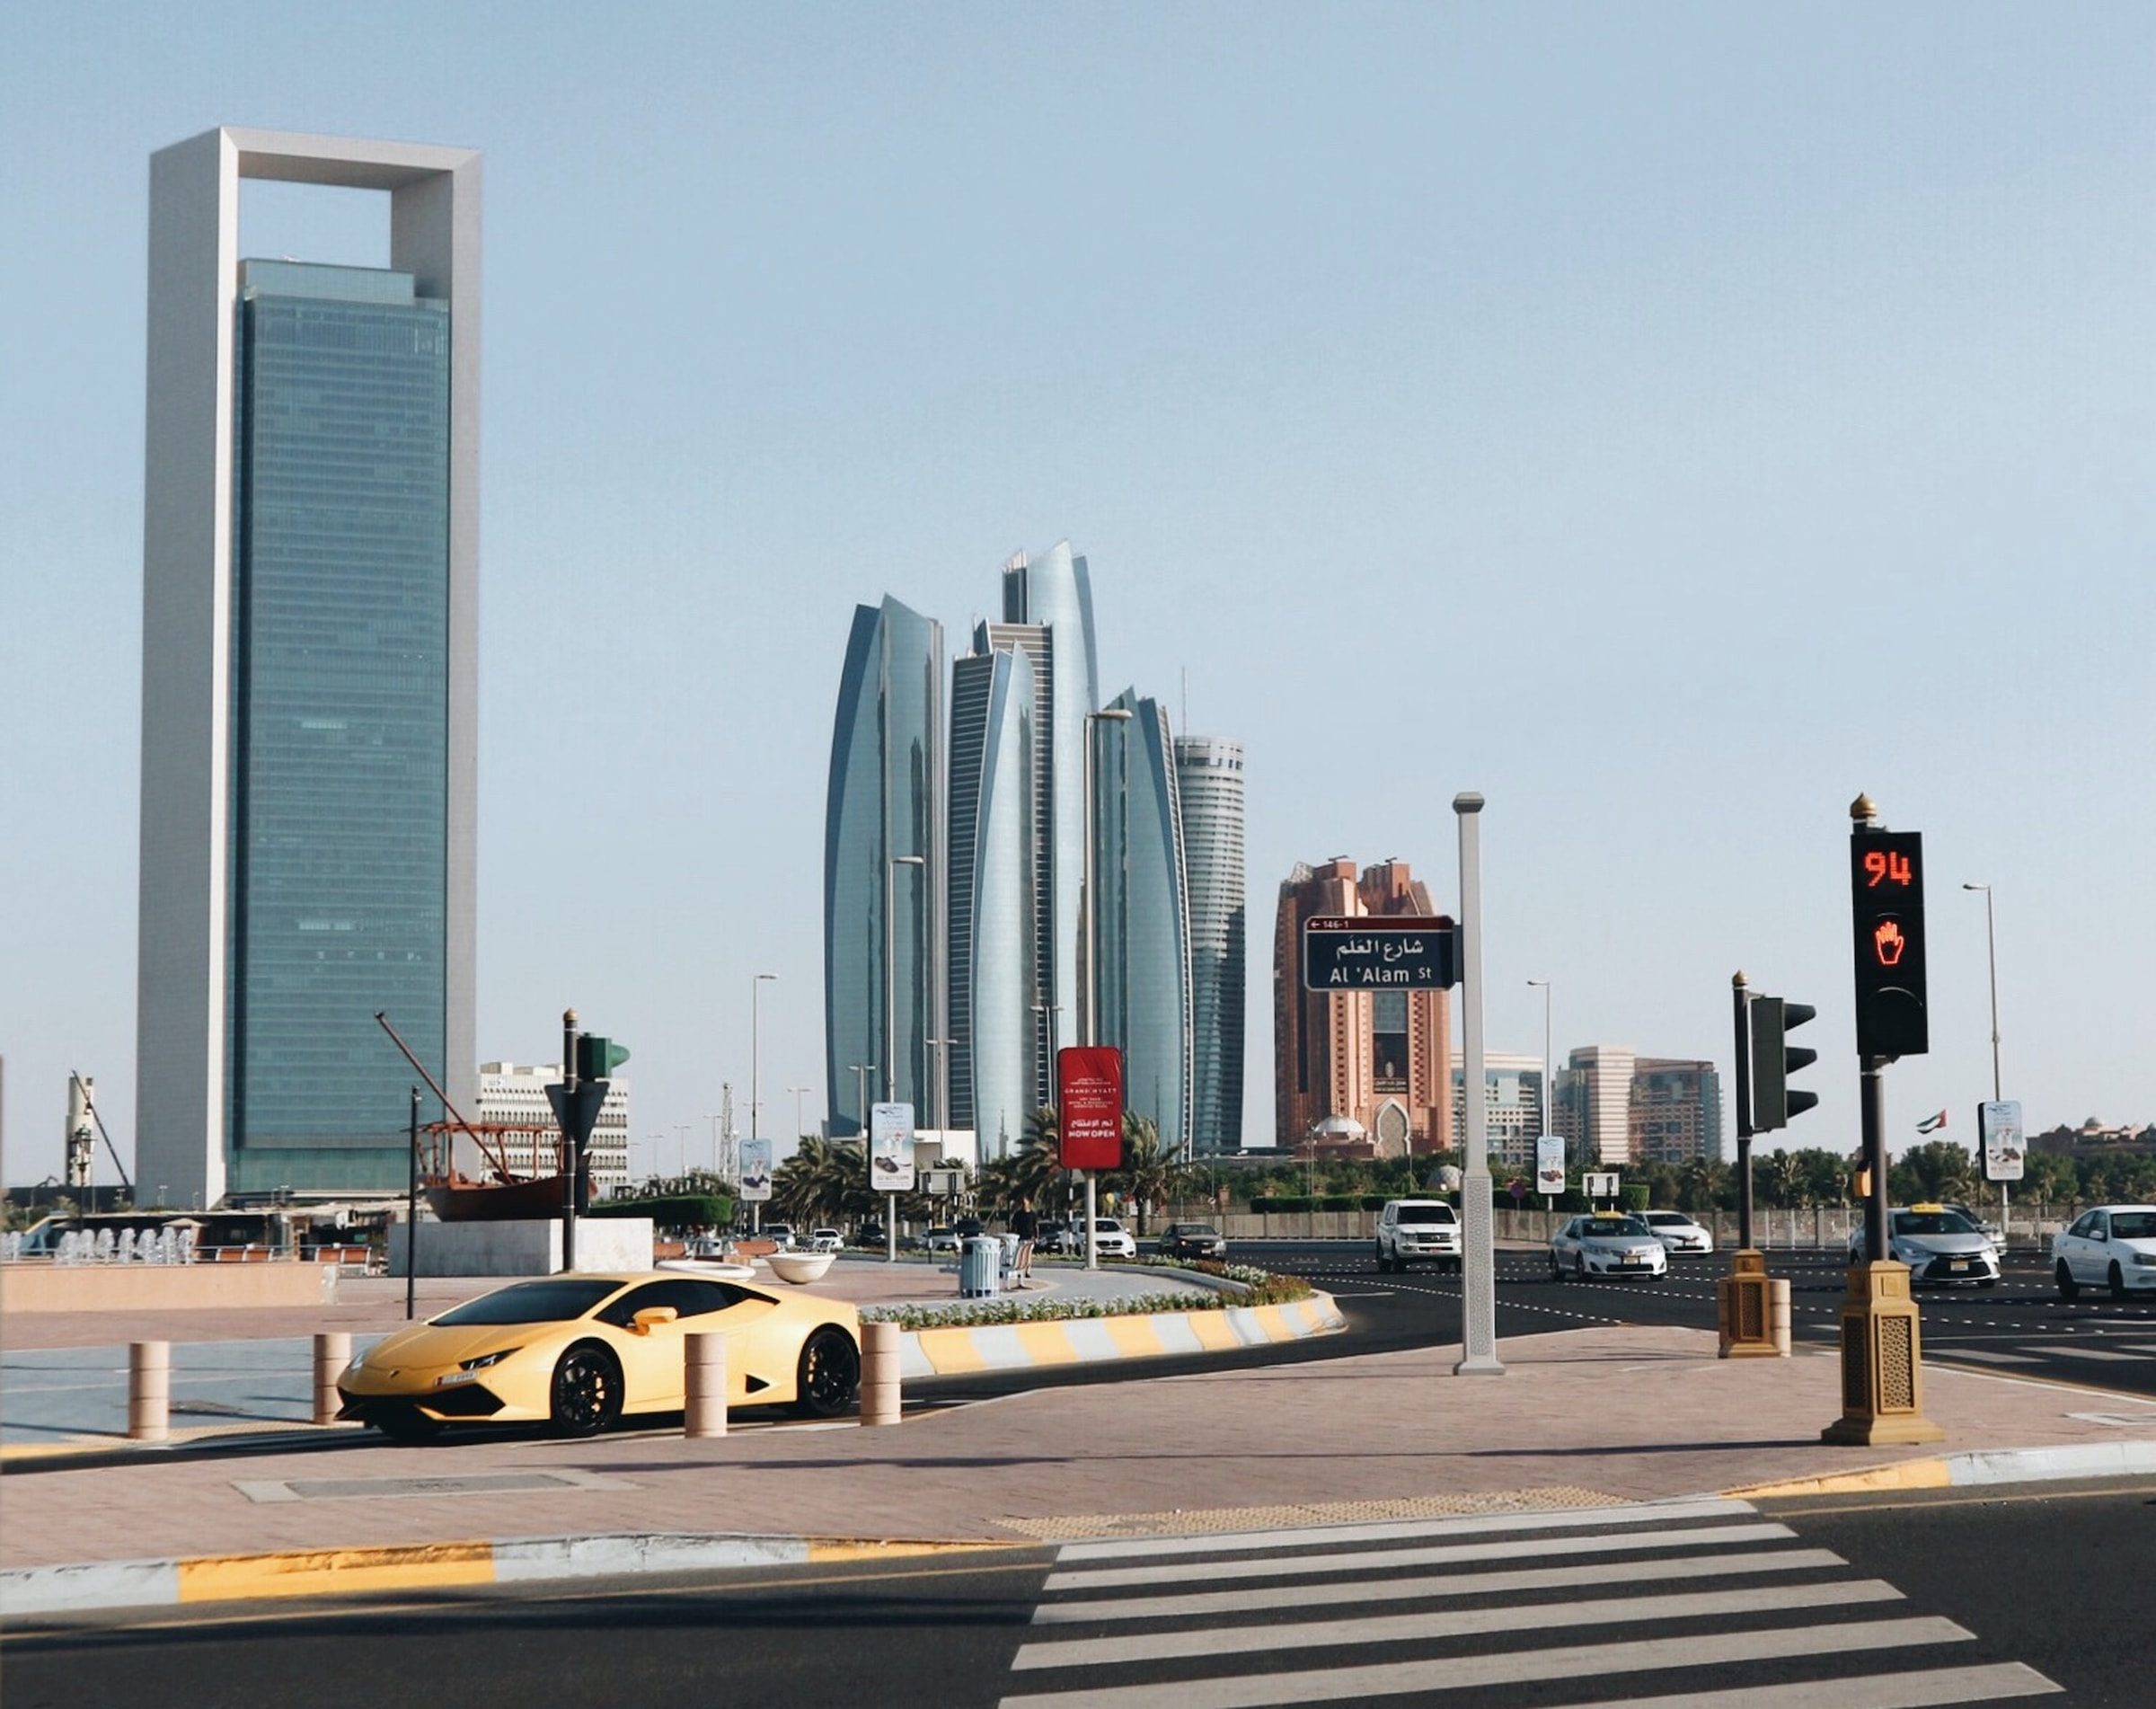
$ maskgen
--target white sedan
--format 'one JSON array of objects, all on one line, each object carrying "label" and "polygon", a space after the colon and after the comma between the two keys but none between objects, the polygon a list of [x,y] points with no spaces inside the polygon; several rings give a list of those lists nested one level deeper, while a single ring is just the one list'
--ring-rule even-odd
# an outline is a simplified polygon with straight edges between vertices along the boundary
[{"label": "white sedan", "polygon": [[842,1232],[836,1228],[825,1226],[812,1229],[808,1247],[809,1252],[826,1252],[837,1253],[844,1250],[844,1241]]},{"label": "white sedan", "polygon": [[1711,1254],[1715,1249],[1713,1237],[1708,1230],[1685,1214],[1666,1210],[1649,1210],[1639,1214],[1639,1218],[1660,1241],[1671,1256]]},{"label": "white sedan", "polygon": [[1605,1213],[1571,1218],[1557,1232],[1549,1243],[1551,1279],[1614,1276],[1666,1278],[1669,1253],[1660,1238],[1637,1216]]},{"label": "white sedan", "polygon": [[2093,1208],[2053,1239],[2055,1285],[2060,1298],[2073,1299],[2082,1286],[2107,1286],[2115,1300],[2156,1289],[2156,1205],[2117,1205]]}]

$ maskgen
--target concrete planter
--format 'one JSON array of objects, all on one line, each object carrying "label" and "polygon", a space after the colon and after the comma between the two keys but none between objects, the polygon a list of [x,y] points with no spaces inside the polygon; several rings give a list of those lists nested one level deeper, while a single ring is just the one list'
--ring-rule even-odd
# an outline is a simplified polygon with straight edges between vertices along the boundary
[{"label": "concrete planter", "polygon": [[781,1280],[792,1284],[804,1284],[821,1280],[838,1255],[833,1253],[790,1252],[780,1251],[770,1253],[763,1260]]}]

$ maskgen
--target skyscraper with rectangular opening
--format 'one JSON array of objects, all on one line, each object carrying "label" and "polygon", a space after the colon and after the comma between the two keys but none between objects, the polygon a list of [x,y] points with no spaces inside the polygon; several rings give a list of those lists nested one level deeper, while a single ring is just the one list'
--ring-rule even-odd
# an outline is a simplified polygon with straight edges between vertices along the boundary
[{"label": "skyscraper with rectangular opening", "polygon": [[[146,461],[144,711],[138,990],[138,1175],[208,1205],[232,1192],[393,1191],[404,1182],[409,1070],[374,1022],[383,1011],[466,1114],[473,1085],[480,163],[474,151],[220,128],[152,157]],[[391,244],[384,270],[243,259],[238,252],[240,184],[250,178],[388,191]]]}]

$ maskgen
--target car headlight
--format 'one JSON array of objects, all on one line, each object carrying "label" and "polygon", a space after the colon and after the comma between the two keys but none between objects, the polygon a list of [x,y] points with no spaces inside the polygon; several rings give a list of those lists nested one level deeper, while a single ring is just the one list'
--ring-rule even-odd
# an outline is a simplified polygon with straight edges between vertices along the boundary
[{"label": "car headlight", "polygon": [[460,1362],[458,1368],[467,1372],[480,1370],[497,1364],[520,1349],[510,1348]]},{"label": "car headlight", "polygon": [[2137,1252],[2134,1255],[2134,1262],[2137,1265],[2143,1266],[2156,1267],[2156,1252]]}]

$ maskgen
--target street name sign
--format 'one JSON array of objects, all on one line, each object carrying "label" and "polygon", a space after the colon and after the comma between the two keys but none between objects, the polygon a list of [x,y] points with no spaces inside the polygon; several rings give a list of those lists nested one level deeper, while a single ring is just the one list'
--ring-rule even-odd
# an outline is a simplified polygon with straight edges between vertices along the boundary
[{"label": "street name sign", "polygon": [[1306,990],[1335,993],[1382,989],[1449,989],[1457,983],[1456,924],[1446,916],[1311,916],[1303,925],[1303,983]]}]

